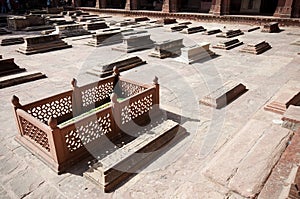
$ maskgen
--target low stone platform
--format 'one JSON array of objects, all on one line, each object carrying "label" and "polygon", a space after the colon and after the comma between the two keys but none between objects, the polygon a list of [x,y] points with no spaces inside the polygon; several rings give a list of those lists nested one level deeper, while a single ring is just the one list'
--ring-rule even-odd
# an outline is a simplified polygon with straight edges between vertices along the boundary
[{"label": "low stone platform", "polygon": [[6,76],[0,77],[0,88],[3,88],[20,84],[28,82],[33,81],[47,77],[45,75],[38,71],[32,71],[30,72],[23,72]]},{"label": "low stone platform", "polygon": [[157,20],[156,24],[157,23],[160,24],[164,24],[165,25],[177,23],[176,19],[174,18],[165,18]]},{"label": "low stone platform", "polygon": [[213,30],[208,30],[203,33],[203,35],[209,35],[216,34],[222,32],[220,29],[211,29]]},{"label": "low stone platform", "polygon": [[266,41],[262,41],[260,42],[259,42],[251,44],[247,44],[247,46],[241,49],[240,52],[244,52],[258,55],[259,54],[260,54],[272,48]]},{"label": "low stone platform", "polygon": [[0,76],[5,76],[17,73],[23,72],[27,69],[24,68],[20,68],[16,63],[15,65],[14,58],[4,59],[1,58],[0,61]]},{"label": "low stone platform", "polygon": [[136,51],[148,49],[153,47],[154,46],[154,42],[150,39],[150,34],[136,34],[134,35],[124,36],[123,39],[123,44],[122,44],[119,46],[114,47],[111,49],[115,50],[128,53]]},{"label": "low stone platform", "polygon": [[58,34],[55,34],[51,35],[46,35],[29,37],[25,38],[25,42],[23,46],[16,50],[19,52],[27,55],[32,54],[46,52],[50,51],[55,50],[63,49],[72,47],[72,46],[67,44],[67,43],[60,39]]},{"label": "low stone platform", "polygon": [[237,39],[234,39],[230,40],[222,41],[215,45],[213,45],[213,48],[215,48],[229,50],[238,46],[242,45],[244,43],[242,42]]},{"label": "low stone platform", "polygon": [[191,26],[193,27],[189,27],[182,30],[181,33],[189,34],[193,34],[194,33],[206,31],[206,29],[202,26]]},{"label": "low stone platform", "polygon": [[219,109],[224,107],[236,99],[240,96],[247,91],[246,86],[245,86],[241,83],[236,82],[232,81],[228,81],[221,87],[212,92],[199,101],[199,103]]},{"label": "low stone platform", "polygon": [[132,141],[113,152],[102,159],[98,160],[98,162],[92,165],[88,171],[84,173],[84,176],[104,189],[104,192],[110,192],[114,190],[119,185],[127,180],[131,176],[146,166],[157,157],[162,154],[158,150],[165,145],[171,141],[174,137],[180,133],[182,134],[183,129],[177,123],[170,120],[167,120],[153,128],[148,132],[143,134],[136,138]]},{"label": "low stone platform", "polygon": [[90,32],[84,29],[82,24],[72,24],[68,25],[61,25],[54,27],[57,29],[51,34],[58,34],[60,38],[74,37],[77,36],[87,35],[91,34]]},{"label": "low stone platform", "polygon": [[261,32],[273,33],[277,33],[281,31],[279,27],[279,26],[278,22],[273,22],[265,24]]},{"label": "low stone platform", "polygon": [[24,38],[22,37],[10,37],[12,38],[8,38],[2,39],[0,45],[2,46],[6,46],[11,45],[20,44],[24,43]]},{"label": "low stone platform", "polygon": [[201,60],[210,59],[214,56],[215,56],[215,53],[210,50],[209,47],[210,43],[205,42],[197,45],[181,48],[181,56],[176,59],[177,61],[182,62],[188,64],[190,64]]},{"label": "low stone platform", "polygon": [[133,56],[135,57],[124,58],[120,60],[111,62],[111,63],[105,65],[101,65],[93,68],[93,69],[87,71],[88,74],[91,74],[100,77],[105,77],[110,75],[113,74],[113,68],[116,67],[120,72],[123,71],[128,70],[135,67],[145,64],[146,64],[146,61],[143,61],[140,57],[136,56]]},{"label": "low stone platform", "polygon": [[120,43],[122,43],[122,39],[123,37],[121,31],[117,30],[115,31],[107,31],[98,33],[92,36],[92,39],[89,41],[88,41],[87,45],[89,45],[97,47],[102,46],[115,44]]},{"label": "low stone platform", "polygon": [[184,30],[185,29],[189,27],[186,25],[177,25],[175,26],[174,26],[170,28],[171,32],[175,32]]},{"label": "low stone platform", "polygon": [[290,139],[291,133],[289,130],[277,126],[273,126],[268,122],[264,122],[252,119],[235,135],[235,137],[220,150],[203,171],[204,175],[214,181],[247,198],[255,198],[262,188],[265,182],[269,176],[273,168],[286,148],[287,144]]},{"label": "low stone platform", "polygon": [[234,37],[245,34],[239,29],[235,29],[237,30],[229,30],[225,32],[220,33],[215,36],[219,37],[230,38]]},{"label": "low stone platform", "polygon": [[178,55],[177,56],[181,54],[181,48],[184,47],[183,44],[183,39],[175,39],[171,40],[167,40],[162,42],[155,43],[154,48],[154,50],[148,55],[153,57],[164,58],[169,57],[174,55]]},{"label": "low stone platform", "polygon": [[86,23],[84,27],[85,29],[89,31],[92,30],[96,30],[109,28],[105,22],[94,22],[92,23]]}]

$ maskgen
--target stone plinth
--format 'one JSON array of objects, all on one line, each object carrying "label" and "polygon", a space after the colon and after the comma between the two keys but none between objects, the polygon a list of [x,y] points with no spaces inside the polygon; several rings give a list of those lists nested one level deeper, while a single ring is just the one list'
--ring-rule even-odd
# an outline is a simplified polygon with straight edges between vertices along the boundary
[{"label": "stone plinth", "polygon": [[279,25],[278,22],[274,22],[266,24],[265,24],[262,30],[262,32],[273,33],[277,33],[281,31],[278,25]]},{"label": "stone plinth", "polygon": [[216,36],[218,37],[222,37],[229,38],[245,34],[239,29],[235,29],[237,30],[229,30],[225,32],[217,34]]},{"label": "stone plinth", "polygon": [[137,17],[133,19],[135,20],[133,21],[138,22],[148,21],[151,20],[147,17]]},{"label": "stone plinth", "polygon": [[2,39],[0,45],[2,46],[6,46],[11,45],[20,44],[24,43],[24,38],[22,37],[12,37],[10,38],[6,38]]},{"label": "stone plinth", "polygon": [[213,46],[213,48],[215,48],[229,50],[238,46],[242,45],[244,43],[240,41],[237,39],[231,39],[233,40],[228,40],[219,42],[218,44]]},{"label": "stone plinth", "polygon": [[93,35],[92,39],[88,42],[88,45],[95,46],[95,47],[109,45],[120,43],[122,43],[122,36],[121,31],[115,30],[117,31],[107,31],[98,33],[94,35]]},{"label": "stone plinth", "polygon": [[154,48],[154,50],[148,55],[153,57],[164,58],[169,57],[175,55],[180,55],[181,51],[181,49],[183,46],[183,39],[176,39],[172,40],[169,40],[157,43],[155,43]]},{"label": "stone plinth", "polygon": [[109,28],[106,24],[105,22],[95,22],[93,23],[88,23],[85,25],[85,29],[88,30],[96,30]]},{"label": "stone plinth", "polygon": [[215,53],[209,50],[209,47],[210,43],[206,43],[202,43],[201,44],[187,47],[181,48],[181,55],[178,59],[178,61],[188,64],[190,64],[194,62],[206,59],[210,59],[211,57],[215,55]]},{"label": "stone plinth", "polygon": [[174,26],[169,29],[173,32],[178,31],[183,31],[181,30],[185,29],[189,27],[186,25],[176,25],[178,26]]},{"label": "stone plinth", "polygon": [[27,27],[32,26],[36,26],[45,25],[45,21],[42,17],[34,15],[29,15],[25,16],[19,16],[9,17],[8,20],[8,28],[14,30],[21,30]]},{"label": "stone plinth", "polygon": [[134,34],[136,35],[124,36],[123,39],[123,44],[119,46],[113,48],[111,49],[123,52],[128,52],[126,53],[142,50],[152,48],[154,44],[152,40],[150,38],[150,34]]},{"label": "stone plinth", "polygon": [[116,67],[120,72],[123,71],[128,70],[135,67],[142,65],[146,63],[146,61],[143,61],[140,57],[136,56],[135,57],[131,57],[112,62],[108,64],[102,65],[95,67],[91,70],[87,71],[88,74],[91,74],[100,77],[105,77],[111,75],[113,72],[113,68]]},{"label": "stone plinth", "polygon": [[78,36],[87,35],[91,34],[91,33],[84,29],[82,24],[72,24],[68,25],[64,25],[56,26],[56,30],[51,34],[58,34],[60,38],[64,38]]},{"label": "stone plinth", "polygon": [[213,30],[208,30],[203,33],[205,35],[209,35],[216,34],[222,32],[220,29],[211,29]]},{"label": "stone plinth", "polygon": [[298,106],[290,105],[284,113],[282,119],[283,123],[282,126],[291,130],[295,132],[298,131],[300,131],[300,106]]},{"label": "stone plinth", "polygon": [[165,25],[177,23],[176,19],[170,18],[166,18],[162,19],[157,20],[156,24],[157,23],[160,24],[164,24]]},{"label": "stone plinth", "polygon": [[251,44],[246,44],[248,45],[239,51],[249,53],[256,54],[260,54],[272,48],[266,41],[263,41],[259,42]]},{"label": "stone plinth", "polygon": [[55,50],[56,50],[73,47],[60,39],[58,34],[52,34],[54,35],[49,35],[37,36],[29,37],[25,38],[25,42],[24,45],[17,50],[19,52],[27,55],[29,54],[40,53]]},{"label": "stone plinth", "polygon": [[189,27],[182,30],[181,32],[187,34],[193,34],[194,33],[206,31],[206,29],[202,26],[192,26],[194,27]]},{"label": "stone plinth", "polygon": [[218,109],[221,108],[225,107],[226,105],[230,103],[236,99],[248,90],[246,88],[243,84],[236,82],[232,81],[228,81],[221,87],[212,92],[199,101],[202,104],[213,107]]},{"label": "stone plinth", "polygon": [[15,63],[13,58],[9,58],[11,59],[0,59],[0,76],[4,76],[16,73],[19,73],[25,71],[25,68],[21,68],[17,65]]}]

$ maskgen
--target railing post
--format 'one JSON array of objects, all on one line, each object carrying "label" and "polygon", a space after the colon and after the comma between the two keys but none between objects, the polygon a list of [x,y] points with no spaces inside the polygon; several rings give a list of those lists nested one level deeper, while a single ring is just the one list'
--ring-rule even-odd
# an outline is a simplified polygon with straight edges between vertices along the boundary
[{"label": "railing post", "polygon": [[153,80],[153,84],[155,87],[155,92],[154,96],[153,100],[154,98],[153,105],[155,105],[158,109],[159,107],[159,87],[158,78],[156,75]]},{"label": "railing post", "polygon": [[77,81],[74,77],[73,80],[71,82],[73,92],[72,93],[72,106],[73,116],[77,116],[81,114],[82,112],[83,107],[82,102],[82,98],[79,87],[77,85]]},{"label": "railing post", "polygon": [[121,84],[120,79],[120,74],[118,68],[115,66],[114,65],[113,72],[114,79],[113,84],[113,93],[117,94],[117,96],[122,97],[123,97],[122,94]]},{"label": "railing post", "polygon": [[22,106],[19,101],[19,98],[16,96],[14,94],[11,101],[13,105],[15,118],[19,132],[22,137],[23,133],[23,132],[21,124],[18,116],[16,111],[18,110],[16,109],[21,109],[22,107]]},{"label": "railing post", "polygon": [[112,115],[114,122],[114,126],[115,124],[114,128],[115,132],[113,136],[119,136],[121,133],[121,111],[122,111],[119,103],[117,99],[118,99],[118,97],[116,93],[112,93],[111,98],[110,96],[112,108]]}]

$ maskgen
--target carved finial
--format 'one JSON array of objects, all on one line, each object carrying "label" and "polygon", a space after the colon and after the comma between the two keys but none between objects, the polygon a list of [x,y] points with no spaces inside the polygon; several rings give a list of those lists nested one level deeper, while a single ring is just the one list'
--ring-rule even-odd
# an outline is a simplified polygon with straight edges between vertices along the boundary
[{"label": "carved finial", "polygon": [[119,102],[117,101],[118,97],[116,93],[112,93],[110,97],[111,101],[113,104]]},{"label": "carved finial", "polygon": [[73,88],[77,87],[77,81],[74,77],[71,82],[71,84]]},{"label": "carved finial", "polygon": [[120,75],[119,70],[115,65],[113,68],[113,75],[115,76],[119,76]]},{"label": "carved finial", "polygon": [[158,77],[156,75],[153,80],[153,84],[156,85],[158,84]]},{"label": "carved finial", "polygon": [[14,107],[18,108],[22,106],[21,105],[19,102],[19,98],[16,96],[14,94],[11,101],[14,106]]},{"label": "carved finial", "polygon": [[57,128],[57,119],[52,117],[50,117],[48,121],[48,125],[49,125],[51,129],[53,129]]}]

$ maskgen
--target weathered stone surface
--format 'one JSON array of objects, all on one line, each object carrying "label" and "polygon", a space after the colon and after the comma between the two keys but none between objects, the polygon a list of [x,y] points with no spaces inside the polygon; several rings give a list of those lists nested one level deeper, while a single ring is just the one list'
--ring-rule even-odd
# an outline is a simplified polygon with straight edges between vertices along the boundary
[{"label": "weathered stone surface", "polygon": [[87,35],[91,34],[90,32],[84,29],[82,24],[72,24],[68,25],[61,25],[54,27],[57,29],[51,34],[58,34],[60,38],[64,38],[78,36]]},{"label": "weathered stone surface", "polygon": [[220,33],[215,36],[219,37],[222,37],[229,38],[245,34],[239,29],[234,29],[236,30],[229,30],[225,32]]},{"label": "weathered stone surface", "polygon": [[10,38],[5,38],[1,40],[1,44],[0,45],[3,46],[11,45],[20,44],[24,43],[24,38],[22,37],[12,37]]},{"label": "weathered stone surface", "polygon": [[265,181],[286,147],[286,145],[290,138],[290,132],[287,130],[282,128],[278,128],[278,126],[272,126],[268,123],[263,122],[256,120],[250,120],[238,133],[215,157],[208,165],[204,172],[204,174],[213,180],[225,186],[227,186],[232,190],[240,194],[245,197],[253,197],[259,193],[262,188]]},{"label": "weathered stone surface", "polygon": [[211,29],[213,30],[208,30],[203,33],[205,35],[209,35],[216,34],[222,32],[220,29]]},{"label": "weathered stone surface", "polygon": [[30,54],[45,52],[55,50],[67,48],[73,47],[65,42],[60,39],[58,34],[51,34],[53,35],[49,35],[37,36],[29,37],[25,38],[25,42],[23,46],[18,49],[17,51],[27,55]]},{"label": "weathered stone surface", "polygon": [[183,39],[176,39],[172,40],[168,40],[161,42],[155,43],[154,48],[154,49],[149,55],[149,56],[161,58],[164,58],[175,55],[180,55],[181,51],[181,49],[183,46]]},{"label": "weathered stone surface", "polygon": [[283,122],[282,126],[289,129],[293,131],[298,131],[298,128],[300,131],[300,107],[298,106],[290,105],[284,113],[282,119]]},{"label": "weathered stone surface", "polygon": [[200,103],[205,105],[210,106],[217,108],[221,108],[232,102],[234,100],[247,91],[246,86],[240,83],[232,81],[227,81],[229,82],[224,83],[224,85],[216,90],[211,92],[211,93],[199,101]]},{"label": "weathered stone surface", "polygon": [[260,41],[262,42],[258,42],[251,44],[246,44],[248,45],[240,50],[242,52],[244,52],[254,54],[256,54],[257,55],[262,53],[272,48],[269,44],[269,43],[265,41]]},{"label": "weathered stone surface", "polygon": [[205,27],[204,29],[203,26],[193,26],[191,27],[186,28],[181,31],[182,33],[191,34],[195,33],[200,32],[206,31]]},{"label": "weathered stone surface", "polygon": [[146,63],[146,61],[143,61],[140,57],[136,56],[135,57],[131,57],[127,58],[112,62],[108,64],[95,67],[91,70],[87,71],[87,73],[98,76],[99,77],[103,77],[111,75],[113,72],[113,68],[116,67],[117,67],[120,72],[123,71],[128,70],[130,69]]},{"label": "weathered stone surface", "polygon": [[216,45],[213,46],[213,48],[217,48],[222,49],[229,50],[238,46],[242,45],[244,43],[242,42],[241,42],[237,39],[231,39],[233,40],[228,40],[220,42]]},{"label": "weathered stone surface", "polygon": [[278,22],[270,22],[272,23],[265,24],[262,30],[262,32],[273,33],[277,33],[281,31],[278,25],[279,25]]},{"label": "weathered stone surface", "polygon": [[94,36],[93,34],[93,38],[86,44],[97,47],[100,46],[109,45],[119,43],[123,42],[122,41],[122,36],[121,31],[117,30],[114,31],[107,31],[95,34]]}]

